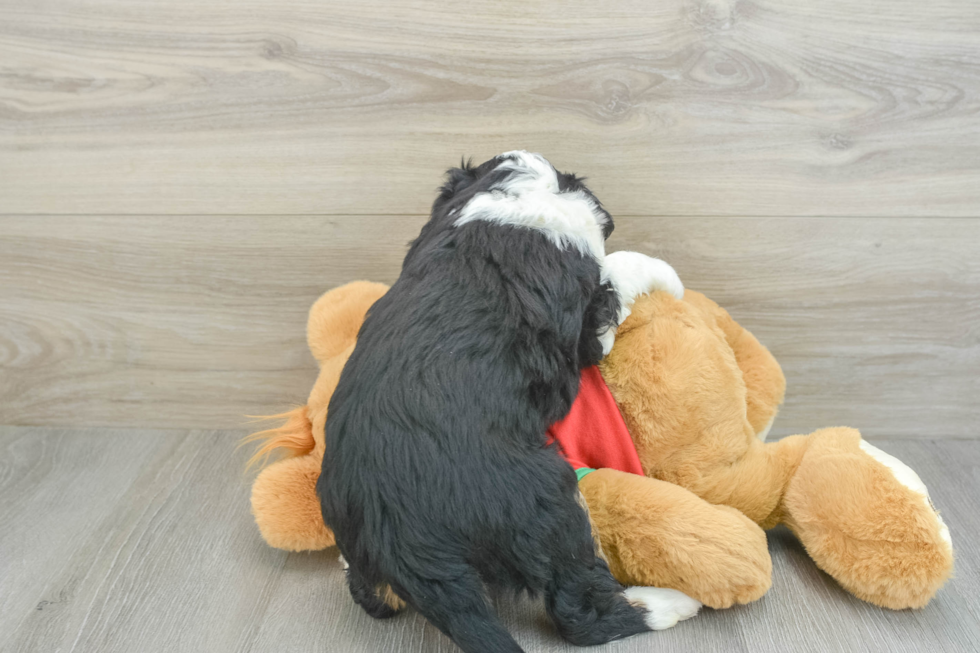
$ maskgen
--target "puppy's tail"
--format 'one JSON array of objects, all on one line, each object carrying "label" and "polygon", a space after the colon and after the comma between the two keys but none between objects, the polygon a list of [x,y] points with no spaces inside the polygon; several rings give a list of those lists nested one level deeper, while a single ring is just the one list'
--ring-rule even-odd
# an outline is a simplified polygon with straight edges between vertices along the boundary
[{"label": "puppy's tail", "polygon": [[241,445],[245,445],[255,442],[262,442],[247,462],[246,469],[250,469],[257,465],[264,466],[273,452],[279,451],[286,457],[292,457],[306,455],[314,449],[315,443],[312,430],[312,425],[308,413],[308,407],[304,405],[276,415],[256,417],[260,420],[285,420],[280,426],[253,433],[247,436],[242,440]]},{"label": "puppy's tail", "polygon": [[525,653],[492,611],[483,582],[476,570],[462,561],[445,560],[438,573],[451,573],[452,579],[434,580],[405,569],[397,580],[397,585],[411,601],[413,606],[434,625],[453,640],[464,653]]}]

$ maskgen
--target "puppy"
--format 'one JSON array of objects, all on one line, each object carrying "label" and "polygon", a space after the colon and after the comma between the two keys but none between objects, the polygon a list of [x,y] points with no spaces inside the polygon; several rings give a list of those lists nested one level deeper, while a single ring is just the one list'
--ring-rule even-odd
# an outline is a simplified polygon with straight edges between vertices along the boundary
[{"label": "puppy", "polygon": [[566,415],[576,395],[581,368],[597,363],[609,349],[635,295],[662,288],[680,296],[684,290],[671,266],[633,252],[605,256],[604,242],[613,229],[612,219],[578,177],[558,172],[540,155],[519,151],[502,154],[480,165],[452,169],[418,238],[411,245],[396,283],[369,311],[329,405],[322,472],[317,485],[323,516],[347,562],[348,587],[355,601],[374,617],[390,616],[402,600],[413,606],[467,653],[517,652],[522,650],[490,609],[486,586],[544,594],[547,612],[564,638],[577,645],[594,645],[674,623],[693,614],[700,604],[673,590],[634,588],[625,592],[595,553],[587,516],[577,501],[576,474],[544,437],[548,426]]}]

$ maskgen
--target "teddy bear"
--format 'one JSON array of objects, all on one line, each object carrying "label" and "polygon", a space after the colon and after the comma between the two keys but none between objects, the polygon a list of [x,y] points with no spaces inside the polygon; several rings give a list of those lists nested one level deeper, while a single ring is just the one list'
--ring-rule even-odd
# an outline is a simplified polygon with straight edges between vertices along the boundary
[{"label": "teddy bear", "polygon": [[[579,488],[592,522],[597,549],[621,584],[674,588],[714,609],[756,601],[770,588],[772,567],[764,531],[784,523],[800,540],[815,563],[853,595],[880,606],[895,609],[923,607],[952,573],[953,551],[949,532],[918,476],[902,462],[864,441],[855,429],[840,427],[764,442],[784,397],[785,379],[775,357],[723,309],[700,293],[687,289],[682,300],[662,291],[638,297],[628,318],[618,328],[614,348],[589,378],[599,386],[582,397],[610,394],[633,449],[620,457],[633,461],[627,468],[593,468],[579,462]],[[251,496],[252,510],[261,535],[270,546],[290,551],[320,550],[334,545],[333,535],[323,522],[315,489],[324,453],[323,435],[328,404],[368,308],[388,289],[384,284],[358,281],[327,291],[311,308],[307,328],[308,344],[319,365],[319,375],[305,405],[274,417],[281,425],[252,435],[246,441],[262,443],[250,462],[267,462],[271,453],[282,457],[265,466],[255,479]],[[586,428],[592,411],[577,400],[568,419],[572,429]]]}]

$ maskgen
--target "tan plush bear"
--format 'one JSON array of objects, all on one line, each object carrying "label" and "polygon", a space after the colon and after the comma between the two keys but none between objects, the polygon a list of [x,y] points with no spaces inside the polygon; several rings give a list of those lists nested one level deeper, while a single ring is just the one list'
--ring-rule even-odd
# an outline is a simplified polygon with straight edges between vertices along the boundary
[{"label": "tan plush bear", "polygon": [[[853,428],[831,428],[766,444],[764,440],[782,400],[786,381],[771,354],[721,308],[701,294],[688,290],[681,301],[664,292],[638,297],[629,318],[620,326],[612,353],[599,366],[634,443],[644,476],[604,468],[582,475],[579,486],[588,506],[598,542],[613,574],[624,584],[675,588],[715,609],[759,599],[771,585],[771,563],[763,530],[785,523],[800,539],[817,565],[860,599],[893,609],[924,606],[952,573],[953,554],[948,530],[929,500],[926,488],[910,468],[864,441]],[[320,374],[305,406],[281,415],[284,425],[249,437],[263,443],[253,461],[279,450],[287,456],[265,467],[254,482],[252,497],[253,512],[262,535],[271,546],[292,551],[317,550],[334,545],[333,536],[322,520],[314,486],[320,471],[327,406],[367,310],[388,288],[382,284],[355,282],[327,292],[312,307],[308,324],[308,343],[320,366]]]}]

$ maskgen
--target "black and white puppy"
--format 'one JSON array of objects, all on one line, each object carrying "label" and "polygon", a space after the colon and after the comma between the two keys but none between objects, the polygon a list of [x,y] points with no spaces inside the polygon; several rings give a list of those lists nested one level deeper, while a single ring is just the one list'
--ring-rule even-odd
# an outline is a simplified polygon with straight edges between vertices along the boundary
[{"label": "black and white puppy", "polygon": [[396,283],[369,311],[329,405],[322,472],[317,485],[323,516],[348,564],[351,596],[372,616],[392,615],[390,591],[418,610],[468,653],[501,653],[522,650],[490,610],[486,586],[544,594],[547,611],[561,635],[574,644],[591,645],[670,625],[695,613],[700,604],[675,590],[621,587],[595,553],[588,518],[577,501],[576,473],[544,439],[548,426],[566,415],[577,393],[581,368],[597,363],[611,348],[616,327],[627,316],[633,296],[661,288],[680,296],[684,289],[670,265],[632,252],[605,256],[604,241],[614,229],[612,219],[580,179],[557,171],[541,156],[520,151],[503,154],[477,167],[453,168],[419,237],[412,243]]}]

